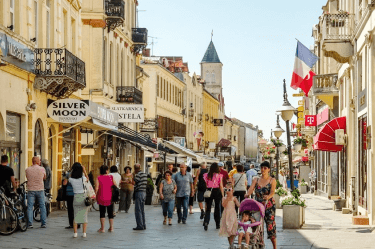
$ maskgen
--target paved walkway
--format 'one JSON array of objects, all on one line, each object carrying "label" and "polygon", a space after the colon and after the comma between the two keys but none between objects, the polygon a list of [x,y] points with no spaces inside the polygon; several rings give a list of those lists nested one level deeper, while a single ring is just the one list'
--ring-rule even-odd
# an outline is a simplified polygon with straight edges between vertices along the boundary
[{"label": "paved walkway", "polygon": [[[199,208],[194,208],[195,214],[189,216],[186,225],[178,224],[175,215],[172,226],[162,225],[161,206],[146,206],[146,215],[147,231],[132,231],[135,226],[133,209],[129,214],[121,213],[115,218],[115,231],[111,233],[98,234],[99,222],[99,212],[90,212],[87,238],[80,237],[72,239],[73,231],[64,229],[67,224],[67,213],[60,211],[52,213],[48,220],[48,229],[40,229],[38,224],[34,222],[34,228],[24,233],[18,232],[10,236],[0,236],[0,248],[46,248],[50,249],[57,248],[146,248],[169,248],[173,249],[182,248],[228,248],[227,239],[219,236],[212,218],[208,231],[204,231],[202,223],[199,218]],[[282,230],[282,209],[278,210],[276,219],[277,225],[278,248],[367,248],[374,248],[375,238],[370,227],[366,226],[351,226],[351,215],[343,215],[339,212],[332,211],[332,202],[324,198],[311,195],[303,195],[307,200],[306,223],[303,229],[295,230]],[[266,248],[272,248],[270,241],[266,239]]]}]

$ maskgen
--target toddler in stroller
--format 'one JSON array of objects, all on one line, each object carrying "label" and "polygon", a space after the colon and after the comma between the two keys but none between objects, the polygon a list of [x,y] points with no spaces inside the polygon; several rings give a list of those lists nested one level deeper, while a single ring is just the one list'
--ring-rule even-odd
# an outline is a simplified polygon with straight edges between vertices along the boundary
[{"label": "toddler in stroller", "polygon": [[[239,226],[238,233],[238,248],[247,248],[251,249],[256,248],[264,248],[264,244],[263,231],[264,221],[265,207],[260,203],[252,199],[245,199],[240,206],[240,213],[242,217],[242,221],[237,222]],[[242,245],[242,240],[245,235],[246,245]]]}]

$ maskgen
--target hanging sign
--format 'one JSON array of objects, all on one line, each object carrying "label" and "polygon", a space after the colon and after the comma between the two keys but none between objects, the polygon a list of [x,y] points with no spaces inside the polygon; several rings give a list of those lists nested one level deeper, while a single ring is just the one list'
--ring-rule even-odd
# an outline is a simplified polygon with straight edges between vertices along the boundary
[{"label": "hanging sign", "polygon": [[317,120],[316,115],[306,115],[305,118],[305,126],[317,126]]},{"label": "hanging sign", "polygon": [[90,110],[89,106],[86,102],[76,99],[62,99],[57,101],[48,100],[48,104],[47,113],[50,118],[61,123],[76,123],[82,121],[89,116]]},{"label": "hanging sign", "polygon": [[144,106],[142,105],[128,104],[114,104],[116,105],[111,105],[110,109],[118,113],[118,122],[121,123],[129,122],[130,123],[144,123]]}]

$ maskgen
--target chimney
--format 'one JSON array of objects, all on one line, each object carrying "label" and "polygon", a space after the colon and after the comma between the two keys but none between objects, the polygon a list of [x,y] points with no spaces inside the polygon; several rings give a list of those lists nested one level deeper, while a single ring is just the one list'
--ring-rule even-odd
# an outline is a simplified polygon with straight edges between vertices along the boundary
[{"label": "chimney", "polygon": [[149,48],[147,49],[143,49],[142,54],[144,57],[150,57],[150,49]]}]

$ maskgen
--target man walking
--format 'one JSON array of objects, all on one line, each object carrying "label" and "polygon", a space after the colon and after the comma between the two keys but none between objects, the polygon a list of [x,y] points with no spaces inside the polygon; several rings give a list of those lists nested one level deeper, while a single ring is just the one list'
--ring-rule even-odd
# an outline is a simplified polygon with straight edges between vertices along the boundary
[{"label": "man walking", "polygon": [[201,209],[201,214],[200,218],[201,220],[204,219],[205,214],[205,210],[203,208],[203,202],[205,202],[204,193],[206,190],[206,183],[203,178],[203,174],[208,172],[206,163],[202,163],[200,169],[198,169],[194,183],[195,188],[196,187],[198,182],[198,193],[197,197],[200,209]]},{"label": "man walking", "polygon": [[135,201],[135,217],[137,225],[137,227],[132,229],[135,230],[145,230],[146,228],[144,207],[146,199],[147,178],[147,174],[141,171],[141,165],[137,163],[134,167],[135,175],[134,181],[135,183],[134,187]]},{"label": "man walking", "polygon": [[[1,156],[0,175],[0,187],[4,187],[5,191],[5,195],[8,196],[10,195],[10,190],[16,191],[16,184],[15,180],[14,173],[13,169],[10,167],[8,167],[8,157],[7,155],[3,155]],[[12,182],[12,187],[11,185]]]},{"label": "man walking", "polygon": [[[191,174],[187,172],[187,167],[184,163],[180,165],[180,172],[179,172],[172,176],[176,183],[177,187],[176,200],[177,198],[177,205],[178,223],[181,223],[186,224],[187,214],[188,213],[189,195],[194,196],[193,180]],[[183,215],[181,212],[181,204],[183,207]]]},{"label": "man walking", "polygon": [[44,188],[47,193],[50,193],[51,185],[52,185],[51,180],[51,170],[49,166],[49,161],[46,159],[42,159],[41,163],[45,170],[46,174],[46,179],[44,181]]},{"label": "man walking", "polygon": [[41,227],[46,229],[46,218],[47,220],[46,212],[44,188],[44,181],[46,178],[46,172],[44,168],[40,166],[40,158],[36,156],[32,158],[32,165],[26,169],[27,185],[28,192],[27,195],[27,199],[28,227],[33,229],[33,210],[35,199],[37,199],[41,213]]},{"label": "man walking", "polygon": [[229,178],[228,173],[224,168],[224,164],[223,162],[219,162],[218,164],[220,172],[220,173],[222,176],[223,187],[225,188],[227,184],[228,178]]},{"label": "man walking", "polygon": [[256,170],[255,171],[254,166],[255,165],[251,164],[250,169],[246,172],[247,180],[247,189],[249,189],[252,183],[252,181],[253,177],[257,175],[258,174]]}]

